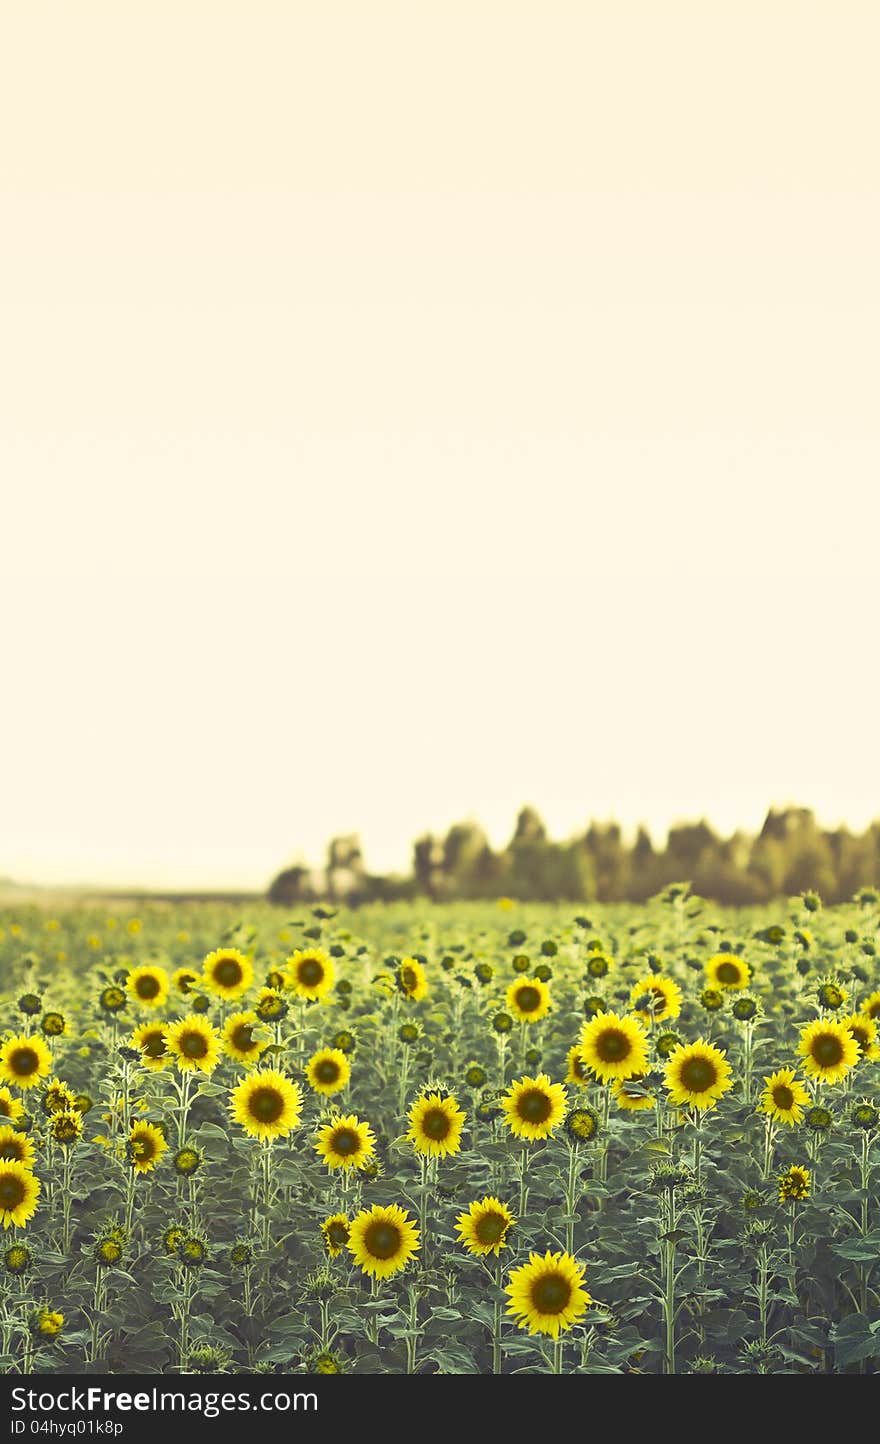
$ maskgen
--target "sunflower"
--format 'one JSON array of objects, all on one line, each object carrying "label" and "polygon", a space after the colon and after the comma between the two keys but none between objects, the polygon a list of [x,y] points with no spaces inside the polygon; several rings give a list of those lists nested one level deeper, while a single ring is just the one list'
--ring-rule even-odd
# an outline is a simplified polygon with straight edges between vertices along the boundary
[{"label": "sunflower", "polygon": [[640,1022],[634,1018],[618,1016],[615,1012],[602,1012],[583,1025],[580,1043],[584,1061],[601,1082],[608,1082],[648,1072],[647,1041]]},{"label": "sunflower", "polygon": [[70,1087],[64,1082],[57,1078],[52,1078],[47,1085],[41,1100],[42,1111],[50,1118],[54,1113],[75,1107],[75,1095]]},{"label": "sunflower", "polygon": [[778,1177],[778,1197],[780,1202],[804,1201],[809,1197],[811,1190],[811,1171],[801,1166],[793,1165]]},{"label": "sunflower", "polygon": [[22,1118],[24,1111],[22,1103],[11,1094],[9,1088],[3,1086],[0,1090],[0,1118],[7,1118],[12,1122],[16,1122]]},{"label": "sunflower", "polygon": [[245,993],[253,982],[254,972],[251,960],[237,949],[222,948],[209,953],[206,957],[203,966],[202,984],[207,991],[228,1001],[237,999]]},{"label": "sunflower", "polygon": [[318,949],[296,951],[286,960],[286,985],[298,996],[308,1001],[318,1001],[327,996],[332,989],[335,979],[334,965],[329,955]]},{"label": "sunflower", "polygon": [[595,1110],[587,1106],[577,1106],[568,1113],[565,1122],[565,1131],[571,1143],[577,1145],[593,1140],[600,1128],[600,1119]]},{"label": "sunflower", "polygon": [[859,1046],[851,1031],[842,1023],[831,1019],[819,1018],[802,1030],[797,1052],[804,1058],[804,1068],[807,1074],[818,1081],[834,1084],[842,1080],[859,1059]]},{"label": "sunflower", "polygon": [[801,1122],[803,1117],[803,1105],[810,1103],[810,1095],[796,1077],[793,1069],[783,1069],[763,1078],[766,1086],[762,1093],[757,1107],[757,1111],[770,1117],[774,1123],[792,1126]]},{"label": "sunflower", "polygon": [[222,1030],[223,1050],[229,1057],[247,1065],[255,1064],[268,1045],[268,1041],[254,1035],[254,1028],[260,1026],[260,1019],[255,1011],[245,1011],[232,1014],[225,1020]]},{"label": "sunflower", "polygon": [[705,970],[709,982],[718,988],[736,990],[748,987],[751,979],[751,967],[735,953],[723,952],[710,957],[705,964]]},{"label": "sunflower", "polygon": [[876,1061],[880,1056],[880,1047],[878,1047],[878,1026],[872,1017],[863,1013],[856,1013],[841,1019],[843,1026],[851,1032],[858,1046],[860,1058]]},{"label": "sunflower", "polygon": [[127,1143],[127,1155],[130,1164],[136,1174],[146,1174],[155,1168],[167,1147],[164,1135],[158,1127],[145,1121],[138,1121],[133,1124],[129,1133]]},{"label": "sunflower", "polygon": [[0,1126],[0,1162],[17,1162],[29,1169],[33,1167],[35,1156],[34,1144],[28,1136],[7,1124]]},{"label": "sunflower", "polygon": [[427,977],[422,964],[416,959],[412,957],[404,957],[397,969],[396,976],[396,983],[399,990],[411,1001],[419,1001],[425,997],[428,991]]},{"label": "sunflower", "polygon": [[0,1049],[0,1079],[23,1090],[36,1086],[42,1078],[48,1075],[52,1067],[53,1057],[48,1047],[38,1035],[16,1035],[7,1040]]},{"label": "sunflower", "polygon": [[194,968],[183,966],[174,971],[171,981],[176,990],[185,996],[191,993],[202,982],[201,975]]},{"label": "sunflower", "polygon": [[344,1214],[340,1213],[328,1216],[321,1224],[321,1229],[326,1253],[331,1258],[339,1257],[349,1240],[350,1225],[348,1217]]},{"label": "sunflower", "polygon": [[592,1301],[591,1297],[582,1286],[584,1275],[582,1266],[567,1252],[553,1253],[549,1251],[543,1256],[531,1251],[529,1262],[511,1271],[510,1281],[505,1290],[510,1297],[506,1310],[516,1319],[519,1328],[528,1328],[529,1333],[542,1333],[557,1338],[561,1332],[569,1329],[583,1317]]},{"label": "sunflower", "polygon": [[383,1206],[375,1205],[370,1209],[359,1212],[351,1223],[347,1246],[362,1271],[378,1279],[389,1277],[405,1267],[412,1256],[421,1247],[419,1230],[410,1219],[408,1213],[397,1205]]},{"label": "sunflower", "polygon": [[76,1107],[53,1112],[49,1127],[50,1134],[54,1141],[65,1147],[71,1146],[81,1138],[83,1131],[83,1124],[82,1115]]},{"label": "sunflower", "polygon": [[468,1253],[476,1256],[499,1255],[502,1248],[507,1247],[507,1235],[516,1220],[505,1204],[493,1196],[487,1196],[470,1204],[468,1211],[458,1215],[456,1225],[461,1241]]},{"label": "sunflower", "polygon": [[58,1037],[66,1035],[68,1031],[68,1025],[64,1015],[56,1011],[52,1011],[45,1014],[42,1018],[40,1024],[41,1031],[48,1037]]},{"label": "sunflower", "polygon": [[466,1119],[465,1113],[460,1109],[453,1095],[442,1096],[434,1091],[420,1096],[410,1108],[408,1116],[410,1126],[406,1136],[419,1155],[439,1158],[459,1153],[462,1129]]},{"label": "sunflower", "polygon": [[126,982],[127,989],[132,998],[142,1006],[153,1009],[162,1006],[167,1000],[169,992],[169,983],[166,971],[163,967],[156,965],[144,965],[133,969],[129,972]]},{"label": "sunflower", "polygon": [[117,985],[113,984],[104,989],[99,996],[99,1005],[103,1011],[112,1015],[123,1009],[127,1002],[127,996],[124,990]]},{"label": "sunflower", "polygon": [[149,1070],[158,1072],[171,1063],[172,1059],[167,1047],[165,1028],[160,1022],[145,1022],[135,1029],[131,1038],[131,1046],[140,1050],[142,1065]]},{"label": "sunflower", "polygon": [[254,1009],[261,1022],[277,1022],[284,1018],[288,1011],[288,1005],[278,990],[272,987],[267,986],[262,988],[258,994]]},{"label": "sunflower", "polygon": [[522,1023],[533,1023],[545,1017],[550,1010],[551,1004],[550,991],[544,982],[536,977],[531,979],[517,979],[509,985],[506,995],[506,1005],[510,1012]]},{"label": "sunflower", "polygon": [[665,1069],[665,1080],[671,1102],[678,1106],[687,1106],[702,1110],[714,1107],[720,1097],[732,1087],[729,1065],[724,1052],[700,1039],[696,1043],[682,1045],[671,1053]]},{"label": "sunflower", "polygon": [[207,1019],[197,1014],[191,1014],[184,1018],[168,1025],[165,1030],[166,1047],[174,1058],[179,1071],[199,1070],[209,1075],[216,1068],[220,1057],[221,1039]]},{"label": "sunflower", "polygon": [[580,1088],[586,1088],[592,1080],[584,1060],[581,1048],[575,1044],[567,1053],[565,1083]]},{"label": "sunflower", "polygon": [[860,1006],[860,1011],[872,1019],[880,1020],[880,991],[874,991],[863,1000]]},{"label": "sunflower", "polygon": [[349,1081],[351,1070],[348,1060],[342,1050],[331,1048],[323,1048],[317,1052],[308,1060],[305,1070],[307,1080],[314,1092],[326,1096],[330,1096],[343,1090]]},{"label": "sunflower", "polygon": [[514,1136],[531,1141],[548,1138],[563,1121],[567,1108],[566,1094],[562,1085],[553,1083],[545,1073],[533,1078],[526,1076],[512,1083],[500,1102],[508,1125]]},{"label": "sunflower", "polygon": [[265,1142],[271,1142],[282,1136],[286,1136],[299,1126],[302,1103],[300,1088],[283,1074],[274,1070],[264,1069],[249,1074],[235,1087],[231,1094],[230,1109],[234,1120],[243,1126],[248,1134]]},{"label": "sunflower", "polygon": [[648,974],[634,985],[630,994],[630,1005],[639,1016],[646,1021],[660,1022],[678,1017],[681,1011],[682,993],[675,982],[658,974]]},{"label": "sunflower", "polygon": [[21,1228],[32,1218],[35,1213],[41,1185],[32,1172],[21,1163],[16,1161],[1,1161],[0,1166],[0,1218],[6,1230],[11,1224]]},{"label": "sunflower", "polygon": [[646,1084],[646,1075],[634,1075],[631,1079],[616,1080],[611,1086],[618,1108],[624,1111],[638,1111],[654,1109],[656,1103],[655,1095]]},{"label": "sunflower", "polygon": [[363,1169],[374,1156],[376,1139],[369,1124],[360,1121],[356,1115],[339,1116],[319,1129],[315,1145],[316,1150],[330,1170],[341,1168],[347,1170],[352,1167]]}]

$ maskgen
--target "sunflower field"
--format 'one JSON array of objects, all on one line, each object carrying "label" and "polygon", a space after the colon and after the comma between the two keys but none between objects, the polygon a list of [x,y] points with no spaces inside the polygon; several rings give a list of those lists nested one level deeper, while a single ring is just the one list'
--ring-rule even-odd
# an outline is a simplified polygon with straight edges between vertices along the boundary
[{"label": "sunflower field", "polygon": [[4,1373],[867,1373],[880,1371],[880,1209],[877,1202],[880,898],[872,889],[831,910],[810,893],[763,913],[716,910],[680,884],[645,905],[602,906],[577,917],[570,906],[487,903],[377,905],[351,911],[152,905],[134,913],[83,903],[53,916],[35,906],[0,912],[0,1264]]}]

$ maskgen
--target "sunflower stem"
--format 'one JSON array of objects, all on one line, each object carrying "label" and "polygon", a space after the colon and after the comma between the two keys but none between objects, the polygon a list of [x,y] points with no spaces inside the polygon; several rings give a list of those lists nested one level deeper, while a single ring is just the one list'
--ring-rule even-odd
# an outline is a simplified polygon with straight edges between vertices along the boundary
[{"label": "sunflower stem", "polygon": [[575,1145],[569,1140],[568,1147],[568,1168],[566,1192],[566,1252],[573,1253],[575,1219],[574,1215],[575,1203],[577,1162],[577,1153]]},{"label": "sunflower stem", "polygon": [[493,1374],[502,1374],[502,1360],[503,1362],[501,1334],[503,1291],[503,1266],[499,1257],[496,1261],[495,1272],[495,1287],[493,1299],[492,1353],[493,1360],[492,1367]]}]

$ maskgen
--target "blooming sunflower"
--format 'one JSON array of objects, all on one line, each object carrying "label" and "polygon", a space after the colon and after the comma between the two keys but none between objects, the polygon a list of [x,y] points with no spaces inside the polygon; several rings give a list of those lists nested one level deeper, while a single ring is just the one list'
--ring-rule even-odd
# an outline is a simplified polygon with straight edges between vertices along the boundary
[{"label": "blooming sunflower", "polygon": [[530,1141],[548,1138],[562,1122],[566,1114],[567,1102],[564,1086],[552,1082],[546,1074],[542,1073],[533,1078],[526,1076],[512,1083],[500,1102],[506,1122],[513,1135]]},{"label": "blooming sunflower", "polygon": [[255,1064],[268,1045],[268,1041],[254,1035],[254,1028],[259,1027],[260,1019],[255,1011],[245,1011],[232,1014],[225,1020],[222,1030],[223,1050],[229,1057],[248,1066]]},{"label": "blooming sunflower", "polygon": [[630,996],[630,1004],[637,1015],[647,1021],[665,1021],[679,1016],[681,1010],[682,996],[680,989],[675,982],[658,974],[651,973],[645,976],[633,986]]},{"label": "blooming sunflower", "polygon": [[0,1162],[18,1162],[28,1169],[32,1169],[35,1159],[35,1151],[33,1142],[26,1134],[19,1131],[10,1125],[0,1125]]},{"label": "blooming sunflower", "polygon": [[0,1166],[0,1219],[5,1230],[12,1225],[19,1227],[25,1226],[35,1213],[41,1185],[32,1172],[21,1163],[14,1161],[1,1161]]},{"label": "blooming sunflower", "polygon": [[126,980],[126,986],[132,999],[144,1007],[154,1009],[163,1005],[167,1000],[169,993],[169,982],[166,970],[159,965],[144,965],[135,968],[130,971]]},{"label": "blooming sunflower", "polygon": [[7,1118],[12,1122],[18,1121],[23,1115],[24,1111],[22,1103],[14,1097],[8,1087],[1,1087],[0,1092],[0,1117]]},{"label": "blooming sunflower", "polygon": [[880,990],[871,993],[863,1000],[860,1006],[860,1011],[872,1019],[876,1020],[880,1020]]},{"label": "blooming sunflower", "polygon": [[257,1015],[262,1022],[276,1022],[284,1018],[288,1010],[288,1006],[278,989],[265,985],[258,994],[255,1009]]},{"label": "blooming sunflower", "polygon": [[335,980],[334,964],[328,954],[318,949],[296,951],[287,959],[285,980],[288,987],[300,997],[308,1001],[319,1001],[331,991]]},{"label": "blooming sunflower", "polygon": [[636,1018],[622,1017],[613,1012],[603,1012],[585,1022],[582,1028],[580,1044],[584,1061],[601,1082],[608,1082],[648,1072],[647,1041],[641,1024]]},{"label": "blooming sunflower", "polygon": [[49,1127],[49,1132],[54,1141],[65,1147],[69,1147],[82,1137],[83,1129],[83,1122],[82,1115],[76,1107],[53,1112]]},{"label": "blooming sunflower", "polygon": [[359,1212],[351,1222],[347,1246],[362,1271],[378,1279],[389,1277],[405,1267],[412,1256],[421,1247],[419,1230],[410,1219],[408,1213],[397,1205],[383,1206],[375,1205],[370,1209]]},{"label": "blooming sunflower", "polygon": [[352,1167],[363,1169],[374,1156],[376,1139],[369,1123],[360,1121],[356,1115],[339,1116],[318,1130],[315,1148],[330,1170],[341,1168],[346,1170]]},{"label": "blooming sunflower", "polygon": [[127,1143],[127,1154],[129,1162],[135,1173],[139,1175],[148,1173],[155,1168],[167,1147],[166,1139],[159,1127],[144,1121],[138,1121],[133,1124],[129,1133]]},{"label": "blooming sunflower", "polygon": [[341,1050],[334,1048],[323,1048],[314,1054],[307,1062],[305,1071],[307,1080],[314,1092],[326,1096],[331,1096],[343,1090],[349,1081],[351,1072],[349,1061]]},{"label": "blooming sunflower", "polygon": [[581,1048],[577,1044],[568,1050],[566,1062],[566,1070],[565,1083],[579,1088],[586,1088],[592,1080],[588,1069],[585,1063]]},{"label": "blooming sunflower", "polygon": [[434,1091],[420,1096],[410,1108],[408,1116],[410,1126],[406,1136],[418,1154],[439,1158],[459,1153],[462,1130],[467,1117],[452,1095],[442,1096]]},{"label": "blooming sunflower", "polygon": [[417,959],[404,956],[396,972],[396,981],[398,989],[411,1001],[419,1001],[427,995],[428,989],[427,977],[423,966]]},{"label": "blooming sunflower", "polygon": [[515,1223],[515,1218],[505,1204],[493,1196],[486,1196],[482,1200],[472,1202],[467,1211],[458,1215],[456,1225],[461,1241],[468,1253],[476,1256],[499,1255],[502,1248],[507,1247],[507,1235]]},{"label": "blooming sunflower", "polygon": [[778,1197],[780,1202],[804,1201],[809,1197],[811,1190],[811,1171],[798,1165],[793,1165],[778,1177]]},{"label": "blooming sunflower", "polygon": [[68,1109],[75,1106],[75,1095],[70,1087],[64,1082],[57,1078],[52,1078],[47,1085],[41,1100],[42,1111],[50,1118],[54,1113]]},{"label": "blooming sunflower", "polygon": [[299,1087],[283,1074],[274,1070],[265,1069],[248,1074],[231,1092],[230,1108],[233,1119],[244,1127],[247,1133],[265,1142],[270,1142],[295,1130],[299,1125],[303,1099]]},{"label": "blooming sunflower", "polygon": [[135,1029],[131,1038],[131,1046],[138,1049],[141,1054],[142,1065],[150,1071],[159,1072],[172,1062],[172,1058],[168,1050],[164,1025],[159,1022],[145,1022]]},{"label": "blooming sunflower", "polygon": [[856,1013],[841,1019],[843,1026],[851,1032],[858,1046],[860,1058],[875,1061],[880,1057],[880,1047],[878,1047],[878,1026],[872,1017],[864,1013]]},{"label": "blooming sunflower", "polygon": [[5,1082],[14,1085],[23,1090],[36,1086],[42,1078],[47,1076],[52,1068],[53,1058],[49,1049],[39,1035],[16,1035],[7,1040],[0,1049],[0,1077]]},{"label": "blooming sunflower", "polygon": [[207,1019],[197,1014],[192,1014],[165,1027],[166,1048],[174,1058],[177,1068],[181,1071],[198,1070],[210,1075],[216,1067],[220,1057],[221,1039]]},{"label": "blooming sunflower", "polygon": [[751,967],[737,954],[727,952],[717,954],[709,958],[704,966],[709,983],[718,988],[736,990],[748,987],[751,979]]},{"label": "blooming sunflower", "polygon": [[228,1001],[236,1000],[243,995],[252,984],[254,975],[253,965],[248,957],[237,949],[222,948],[211,952],[206,956],[203,966],[202,984],[207,991]]},{"label": "blooming sunflower", "polygon": [[655,1093],[646,1085],[646,1075],[635,1075],[631,1078],[615,1081],[611,1086],[618,1108],[624,1111],[638,1111],[654,1109],[656,1103]]},{"label": "blooming sunflower", "polygon": [[510,1012],[520,1021],[526,1023],[533,1023],[545,1017],[550,1010],[551,1004],[551,994],[546,984],[537,977],[530,979],[516,979],[509,985],[506,995],[506,1005]]},{"label": "blooming sunflower", "polygon": [[349,1218],[344,1214],[338,1213],[329,1216],[322,1222],[321,1227],[325,1250],[328,1256],[332,1258],[338,1257],[348,1243],[350,1228]]},{"label": "blooming sunflower", "polygon": [[542,1333],[557,1338],[561,1332],[568,1330],[581,1319],[592,1301],[591,1296],[582,1286],[584,1278],[583,1267],[567,1252],[553,1253],[549,1251],[543,1256],[531,1251],[529,1262],[511,1271],[510,1281],[505,1290],[510,1297],[506,1310],[516,1319],[519,1328],[528,1328],[529,1333]]},{"label": "blooming sunflower", "polygon": [[723,1051],[700,1039],[696,1043],[682,1045],[671,1053],[665,1069],[665,1082],[672,1104],[703,1110],[714,1107],[720,1097],[732,1087],[729,1064]]},{"label": "blooming sunflower", "polygon": [[774,1123],[792,1126],[801,1122],[803,1117],[803,1106],[810,1102],[810,1095],[796,1077],[793,1069],[782,1069],[764,1078],[765,1086],[757,1106],[757,1111],[770,1117]]},{"label": "blooming sunflower", "polygon": [[859,1059],[859,1046],[851,1031],[842,1022],[820,1017],[802,1030],[797,1050],[804,1060],[804,1068],[807,1074],[818,1081],[833,1084],[840,1082]]}]

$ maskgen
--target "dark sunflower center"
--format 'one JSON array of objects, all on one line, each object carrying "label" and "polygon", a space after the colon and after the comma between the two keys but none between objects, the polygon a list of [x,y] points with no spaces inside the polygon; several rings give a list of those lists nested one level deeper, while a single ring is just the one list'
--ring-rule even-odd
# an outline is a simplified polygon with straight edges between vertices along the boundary
[{"label": "dark sunflower center", "polygon": [[517,1103],[517,1110],[521,1119],[527,1123],[538,1124],[545,1122],[550,1116],[552,1112],[552,1100],[546,1093],[539,1089],[534,1088],[524,1091],[519,1097]]},{"label": "dark sunflower center", "polygon": [[532,986],[527,985],[519,989],[516,995],[518,1004],[522,1012],[531,1012],[535,1011],[540,1007],[541,1001],[540,991]]},{"label": "dark sunflower center", "polygon": [[325,1084],[330,1084],[334,1083],[338,1080],[340,1072],[338,1063],[330,1059],[319,1062],[315,1069],[315,1075],[318,1081]]},{"label": "dark sunflower center", "polygon": [[245,1052],[254,1050],[257,1046],[257,1041],[254,1039],[251,1024],[240,1024],[233,1030],[232,1037],[233,1045],[241,1051]]},{"label": "dark sunflower center", "polygon": [[140,1162],[148,1162],[152,1160],[156,1153],[156,1145],[154,1140],[148,1135],[137,1135],[132,1142],[132,1150],[135,1158]]},{"label": "dark sunflower center", "polygon": [[24,1154],[24,1150],[22,1142],[17,1139],[7,1139],[0,1147],[0,1160],[5,1161],[22,1161]]},{"label": "dark sunflower center", "polygon": [[401,979],[403,986],[406,991],[414,991],[417,985],[417,976],[413,969],[409,967],[404,967],[401,973]]},{"label": "dark sunflower center", "polygon": [[0,1099],[0,1117],[11,1117],[11,1105],[7,1099]]},{"label": "dark sunflower center", "polygon": [[716,1067],[710,1059],[695,1057],[686,1060],[681,1066],[680,1079],[683,1086],[692,1093],[701,1093],[709,1090],[717,1081],[718,1076]]},{"label": "dark sunflower center", "polygon": [[167,1051],[164,1035],[160,1029],[156,1031],[146,1035],[141,1044],[142,1049],[151,1059],[158,1059],[166,1055]]},{"label": "dark sunflower center", "polygon": [[623,1061],[628,1057],[632,1050],[632,1042],[625,1032],[612,1028],[603,1030],[599,1035],[596,1041],[596,1051],[601,1061],[608,1063]]},{"label": "dark sunflower center", "polygon": [[224,958],[216,963],[214,969],[214,979],[220,986],[229,987],[237,985],[242,979],[242,969],[240,964],[237,960],[230,958]]},{"label": "dark sunflower center", "polygon": [[442,1141],[448,1136],[451,1128],[451,1120],[443,1109],[435,1107],[427,1110],[423,1117],[421,1126],[424,1134],[433,1141]]},{"label": "dark sunflower center", "polygon": [[11,1176],[7,1176],[0,1179],[0,1208],[9,1211],[16,1209],[24,1200],[26,1196],[26,1187],[20,1179]]},{"label": "dark sunflower center", "polygon": [[145,1000],[149,1000],[154,998],[159,994],[160,986],[158,979],[150,975],[139,977],[136,983],[136,990],[139,997]]},{"label": "dark sunflower center", "polygon": [[840,1063],[844,1056],[844,1048],[839,1038],[831,1034],[821,1034],[815,1038],[812,1047],[813,1058],[820,1066],[830,1067]]},{"label": "dark sunflower center", "polygon": [[852,1033],[859,1048],[862,1053],[867,1051],[869,1044],[867,1031],[856,1025],[849,1024],[849,1031]]},{"label": "dark sunflower center", "polygon": [[740,978],[740,970],[738,964],[728,961],[720,964],[717,969],[717,977],[720,982],[729,984],[738,982]]},{"label": "dark sunflower center", "polygon": [[575,1078],[583,1081],[586,1077],[586,1068],[583,1059],[577,1054],[572,1061],[572,1073]]},{"label": "dark sunflower center", "polygon": [[867,1010],[868,1016],[875,1020],[880,1018],[880,999],[870,1004]]},{"label": "dark sunflower center", "polygon": [[367,1251],[372,1257],[382,1260],[390,1259],[395,1255],[401,1245],[401,1234],[399,1228],[390,1221],[381,1220],[368,1224],[364,1234],[364,1245]]},{"label": "dark sunflower center", "polygon": [[259,1087],[250,1096],[248,1107],[253,1117],[261,1123],[272,1123],[277,1121],[282,1115],[284,1111],[284,1099],[282,1095],[277,1089],[269,1087]]},{"label": "dark sunflower center", "polygon": [[187,1057],[194,1060],[204,1058],[209,1050],[209,1041],[200,1031],[189,1031],[182,1034],[180,1040],[180,1050]]},{"label": "dark sunflower center", "polygon": [[331,1137],[331,1144],[333,1151],[338,1155],[346,1157],[354,1155],[361,1149],[361,1139],[355,1130],[348,1128],[338,1128]]},{"label": "dark sunflower center", "polygon": [[777,1108],[784,1111],[789,1110],[794,1106],[794,1095],[791,1089],[785,1085],[777,1085],[773,1091],[773,1096],[774,1102]]},{"label": "dark sunflower center", "polygon": [[559,1314],[565,1310],[571,1298],[571,1286],[568,1280],[560,1275],[551,1273],[541,1276],[532,1286],[532,1303],[539,1313],[549,1315]]},{"label": "dark sunflower center", "polygon": [[330,1225],[328,1231],[328,1235],[330,1240],[334,1246],[342,1246],[347,1242],[349,1235],[349,1230],[347,1226],[339,1221]]},{"label": "dark sunflower center", "polygon": [[323,966],[318,959],[306,959],[301,961],[298,967],[298,976],[301,983],[308,987],[314,987],[320,983],[324,974]]},{"label": "dark sunflower center", "polygon": [[11,1055],[10,1062],[11,1069],[17,1076],[26,1077],[34,1073],[39,1068],[39,1056],[33,1048],[23,1047],[15,1050]]},{"label": "dark sunflower center", "polygon": [[475,1226],[475,1235],[483,1245],[493,1245],[503,1238],[508,1226],[507,1220],[501,1214],[494,1212],[486,1212],[480,1217]]}]

